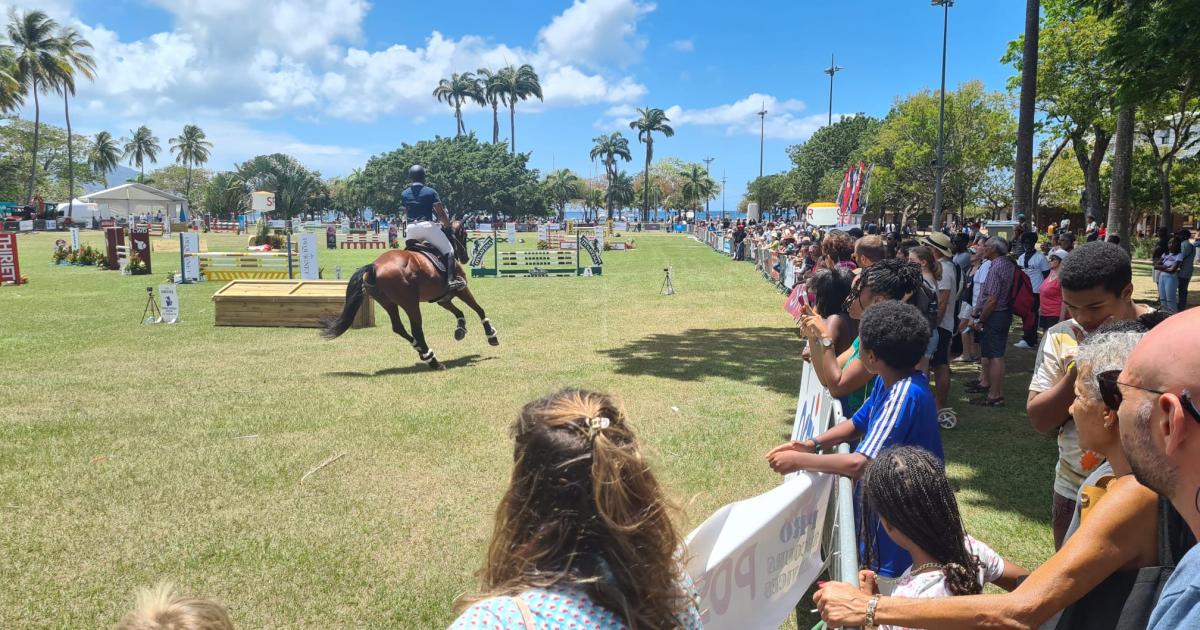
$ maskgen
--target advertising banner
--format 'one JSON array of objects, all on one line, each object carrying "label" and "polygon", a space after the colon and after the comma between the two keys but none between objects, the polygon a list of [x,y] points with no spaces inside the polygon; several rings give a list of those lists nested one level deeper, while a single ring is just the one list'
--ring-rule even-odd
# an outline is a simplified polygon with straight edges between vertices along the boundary
[{"label": "advertising banner", "polygon": [[469,263],[471,267],[478,268],[482,266],[484,255],[495,245],[495,240],[493,236],[489,236],[485,238],[473,241],[473,251]]},{"label": "advertising banner", "polygon": [[12,233],[0,233],[0,283],[20,283],[19,257],[18,256],[17,235]]},{"label": "advertising banner", "polygon": [[309,232],[304,232],[299,235],[299,262],[301,277],[302,280],[315,280],[319,279],[318,253],[318,246],[316,234]]},{"label": "advertising banner", "polygon": [[182,261],[182,273],[184,282],[196,282],[200,280],[200,272],[199,257],[190,254],[198,254],[200,251],[199,234],[195,232],[182,232],[179,234],[180,244],[180,249]]},{"label": "advertising banner", "polygon": [[506,224],[506,228],[507,242],[510,244],[517,244],[517,237],[516,224],[510,221]]},{"label": "advertising banner", "polygon": [[129,249],[131,258],[136,258],[145,264],[145,274],[152,273],[151,261],[150,235],[148,226],[142,225],[130,228],[130,240]]},{"label": "advertising banner", "polygon": [[76,251],[80,249],[80,232],[79,228],[73,227],[69,229],[70,235],[70,245],[72,250]]},{"label": "advertising banner", "polygon": [[179,304],[176,284],[160,284],[158,289],[160,301],[161,321],[167,323],[176,323],[179,318]]},{"label": "advertising banner", "polygon": [[822,531],[834,479],[833,475],[804,472],[798,474],[778,487],[761,495],[723,506],[686,538],[687,571],[699,589],[703,625],[708,630],[780,627],[822,568],[820,548]]},{"label": "advertising banner", "polygon": [[538,242],[549,242],[549,226],[546,224],[540,224],[537,229],[538,237]]}]

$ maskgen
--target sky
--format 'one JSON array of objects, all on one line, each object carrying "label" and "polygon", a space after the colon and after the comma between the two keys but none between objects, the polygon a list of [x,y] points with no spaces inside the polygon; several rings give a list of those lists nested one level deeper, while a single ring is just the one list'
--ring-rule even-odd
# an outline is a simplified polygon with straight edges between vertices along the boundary
[{"label": "sky", "polygon": [[[594,136],[621,130],[630,140],[634,161],[624,166],[631,174],[639,170],[645,153],[628,124],[640,106],[665,109],[675,130],[674,138],[655,137],[655,159],[671,156],[695,162],[710,156],[713,179],[727,179],[725,203],[731,210],[759,169],[760,109],[765,107],[764,173],[789,169],[786,147],[803,142],[829,118],[829,57],[846,69],[835,76],[833,115],[863,113],[884,117],[897,97],[938,86],[943,12],[925,0],[753,0],[733,5],[702,0],[519,0],[460,0],[426,3],[347,0],[0,0],[0,8],[41,8],[61,23],[72,25],[94,44],[98,68],[94,82],[82,81],[72,105],[72,121],[77,134],[107,130],[119,138],[144,123],[154,131],[163,147],[188,123],[200,124],[214,145],[209,168],[226,169],[262,153],[287,152],[328,177],[348,174],[372,156],[408,143],[456,132],[452,109],[430,96],[440,78],[475,69],[530,62],[540,74],[545,100],[517,104],[516,150],[531,153],[532,168],[570,168],[585,177],[602,176],[603,168],[587,158]],[[950,11],[947,86],[978,78],[991,90],[1005,90],[1012,69],[998,61],[1023,27],[1024,2],[1017,0],[959,0]],[[472,106],[465,113],[467,128],[491,140],[491,110]],[[64,123],[60,99],[43,99],[42,118],[53,125]],[[502,138],[509,138],[507,116],[501,116]],[[31,119],[31,103],[21,113]]]}]

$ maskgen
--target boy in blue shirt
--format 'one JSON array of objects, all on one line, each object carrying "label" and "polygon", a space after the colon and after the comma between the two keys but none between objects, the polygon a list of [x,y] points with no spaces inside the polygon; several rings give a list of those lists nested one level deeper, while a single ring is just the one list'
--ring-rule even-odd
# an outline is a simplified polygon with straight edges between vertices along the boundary
[{"label": "boy in blue shirt", "polygon": [[[930,334],[928,321],[916,307],[902,302],[890,300],[872,305],[864,312],[860,325],[860,359],[867,370],[875,375],[870,396],[852,418],[811,439],[787,442],[771,450],[767,455],[768,462],[777,473],[786,474],[802,470],[833,473],[856,479],[860,478],[869,461],[884,448],[896,445],[916,446],[925,449],[944,462],[935,401],[925,374],[916,367],[923,357]],[[899,577],[911,564],[911,557],[888,537],[880,523],[873,523],[874,538],[877,544],[880,567],[871,567],[878,575],[889,578]],[[837,445],[858,440],[852,453],[840,454],[832,452]]]}]

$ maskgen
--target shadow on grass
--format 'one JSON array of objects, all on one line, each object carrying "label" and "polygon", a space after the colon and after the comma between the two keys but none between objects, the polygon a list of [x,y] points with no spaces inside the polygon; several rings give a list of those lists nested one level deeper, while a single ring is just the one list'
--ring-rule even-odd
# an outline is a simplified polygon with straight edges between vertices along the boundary
[{"label": "shadow on grass", "polygon": [[954,364],[949,405],[957,410],[959,422],[955,429],[941,431],[947,464],[962,466],[950,475],[955,489],[969,491],[974,495],[959,501],[979,507],[1016,514],[1039,523],[1049,524],[1054,468],[1057,461],[1057,445],[1054,437],[1038,434],[1030,425],[1025,408],[1035,351],[1011,348],[1011,344],[1019,338],[1019,324],[1009,333],[1004,390],[1006,403],[1005,407],[982,407],[969,404],[968,400],[981,395],[965,393],[961,384],[978,377],[978,370],[974,365]]},{"label": "shadow on grass", "polygon": [[646,375],[685,381],[698,381],[710,377],[723,378],[765,387],[777,392],[794,396],[798,392],[801,346],[791,328],[754,327],[738,329],[691,329],[679,334],[659,334],[632,341],[620,347],[599,351],[616,362],[615,373],[627,375]]},{"label": "shadow on grass", "polygon": [[[408,366],[387,368],[373,372],[344,371],[326,372],[324,376],[355,378],[366,378],[435,372],[422,361]],[[483,357],[477,354],[473,354],[442,361],[448,369],[452,369],[471,366],[484,361],[491,360],[495,357]]]}]

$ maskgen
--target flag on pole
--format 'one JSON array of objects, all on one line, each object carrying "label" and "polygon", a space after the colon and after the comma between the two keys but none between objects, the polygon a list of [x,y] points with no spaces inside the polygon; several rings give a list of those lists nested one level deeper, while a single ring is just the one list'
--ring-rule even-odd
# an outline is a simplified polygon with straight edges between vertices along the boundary
[{"label": "flag on pole", "polygon": [[846,171],[838,198],[838,214],[844,214],[849,203],[852,167]]},{"label": "flag on pole", "polygon": [[855,185],[850,207],[850,213],[855,214],[859,212],[859,200],[861,191],[865,177],[866,166],[861,160],[857,167],[857,173]]},{"label": "flag on pole", "polygon": [[868,166],[864,175],[862,184],[863,194],[862,212],[866,213],[869,207],[870,183],[870,178],[873,168],[873,164]]}]

